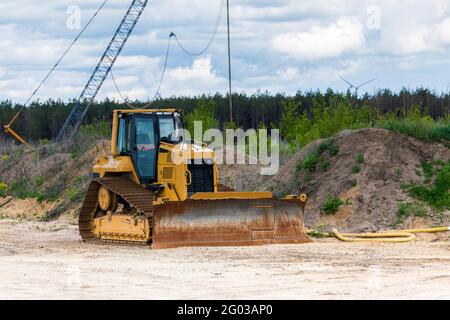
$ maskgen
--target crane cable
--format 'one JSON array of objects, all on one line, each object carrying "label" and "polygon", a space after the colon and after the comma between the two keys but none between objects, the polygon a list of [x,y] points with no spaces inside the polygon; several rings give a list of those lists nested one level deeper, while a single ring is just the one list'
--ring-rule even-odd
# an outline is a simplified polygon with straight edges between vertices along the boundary
[{"label": "crane cable", "polygon": [[164,81],[167,69],[168,59],[170,55],[171,43],[172,37],[178,45],[187,55],[194,56],[198,56],[202,55],[208,51],[214,41],[219,29],[220,22],[222,17],[225,0],[220,0],[220,6],[213,33],[205,48],[198,52],[193,52],[187,49],[180,41],[177,36],[175,32],[170,33],[162,72],[159,84],[153,98],[148,103],[143,106],[137,106],[130,103],[128,98],[125,97],[120,89],[115,76],[112,69],[110,72],[112,81],[113,81],[115,89],[117,93],[127,106],[133,109],[146,109],[150,107],[160,96],[160,90]]},{"label": "crane cable", "polygon": [[103,2],[94,14],[83,28],[65,51],[60,58],[39,84],[35,90],[32,94],[27,100],[24,106],[26,106],[37,93],[45,82],[47,81],[50,76],[59,65],[72,48],[81,37],[89,26],[104,7],[109,0],[104,0]]},{"label": "crane cable", "polygon": [[82,36],[86,30],[104,7],[109,0],[104,0],[102,3],[78,34],[75,38],[67,48],[56,63],[39,83],[39,84],[20,109],[19,111],[13,118],[5,127],[9,129],[8,132],[12,132],[15,138],[22,142],[22,143],[27,144],[20,136],[18,138],[15,133],[15,132],[10,129],[9,128],[23,111],[29,103],[35,96],[44,84],[49,78],[69,52]]},{"label": "crane cable", "polygon": [[225,0],[221,0],[220,2],[220,6],[214,30],[210,39],[205,48],[199,51],[200,52],[195,52],[191,51],[184,46],[178,38],[175,32],[173,35],[178,45],[187,55],[194,56],[198,56],[202,55],[208,51],[214,41],[215,38],[218,32],[218,31],[222,17]]},{"label": "crane cable", "polygon": [[130,103],[127,98],[123,95],[117,83],[116,79],[114,75],[113,70],[110,71],[112,81],[113,81],[116,91],[121,98],[127,106],[133,109],[146,109],[152,105],[160,96],[160,90],[162,86],[165,76],[167,69],[168,59],[170,54],[171,42],[172,39],[174,35],[172,32],[169,36],[166,53],[162,72],[159,84],[152,100],[149,101],[146,105],[142,106],[136,106]]}]

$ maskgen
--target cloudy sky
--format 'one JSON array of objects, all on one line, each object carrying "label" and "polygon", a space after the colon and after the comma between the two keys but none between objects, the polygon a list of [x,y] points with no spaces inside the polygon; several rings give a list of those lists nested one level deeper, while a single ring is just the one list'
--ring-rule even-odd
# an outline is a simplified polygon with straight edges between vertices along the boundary
[{"label": "cloudy sky", "polygon": [[[233,82],[234,90],[250,93],[261,91],[292,93],[301,90],[333,88],[346,91],[347,85],[339,79],[340,75],[357,84],[375,77],[379,79],[362,89],[372,92],[378,88],[388,88],[395,90],[424,86],[442,93],[450,88],[450,0],[230,0],[231,10]],[[1,0],[0,8],[0,100],[7,99],[23,103],[42,78],[78,33],[78,7],[82,27],[104,0]],[[173,30],[185,47],[193,51],[199,51],[205,47],[214,31],[223,0],[151,0],[114,68],[117,83],[124,96],[143,99],[153,96],[161,76],[169,33]],[[105,8],[38,94],[39,99],[77,97],[126,10],[131,0],[110,0]],[[223,92],[227,89],[226,17],[224,9],[215,41],[204,55],[197,57],[187,56],[176,44],[172,43],[166,76],[161,91],[162,96]],[[111,78],[107,78],[99,96],[119,99]]]}]

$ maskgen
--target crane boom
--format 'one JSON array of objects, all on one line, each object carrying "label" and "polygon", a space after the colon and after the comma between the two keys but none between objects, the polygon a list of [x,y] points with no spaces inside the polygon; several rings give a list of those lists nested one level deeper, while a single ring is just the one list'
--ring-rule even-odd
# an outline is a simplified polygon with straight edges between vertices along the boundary
[{"label": "crane boom", "polygon": [[149,0],[133,0],[126,14],[120,24],[88,81],[75,105],[72,109],[69,115],[59,133],[56,139],[57,143],[66,138],[71,139],[78,130],[88,111],[90,106],[97,95],[99,91],[110,72],[116,60],[120,54],[125,44],[132,32],[147,4]]}]

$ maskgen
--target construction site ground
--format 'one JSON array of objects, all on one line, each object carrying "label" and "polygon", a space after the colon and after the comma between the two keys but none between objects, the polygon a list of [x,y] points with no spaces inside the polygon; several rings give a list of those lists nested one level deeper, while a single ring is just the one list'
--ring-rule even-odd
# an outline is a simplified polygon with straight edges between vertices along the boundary
[{"label": "construction site ground", "polygon": [[81,242],[76,226],[60,220],[52,222],[20,221],[9,219],[2,219],[0,226],[0,299],[233,299],[425,299],[450,299],[450,242],[441,235],[420,236],[418,241],[407,244],[355,244],[341,243],[333,239],[320,239],[305,245],[280,245],[256,247],[185,248],[154,251],[146,247],[88,244]]}]

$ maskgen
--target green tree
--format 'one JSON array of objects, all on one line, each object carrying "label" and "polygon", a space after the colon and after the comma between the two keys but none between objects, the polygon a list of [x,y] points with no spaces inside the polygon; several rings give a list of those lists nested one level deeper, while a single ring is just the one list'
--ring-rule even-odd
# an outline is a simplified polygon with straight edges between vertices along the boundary
[{"label": "green tree", "polygon": [[198,105],[191,113],[187,114],[184,118],[186,129],[188,130],[192,137],[194,137],[194,122],[198,121],[202,123],[202,131],[203,129],[202,136],[205,131],[211,129],[219,127],[219,122],[215,116],[215,102],[211,100],[202,99],[199,100]]}]

